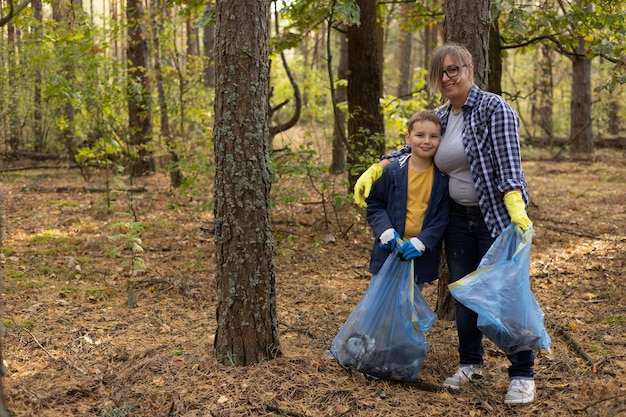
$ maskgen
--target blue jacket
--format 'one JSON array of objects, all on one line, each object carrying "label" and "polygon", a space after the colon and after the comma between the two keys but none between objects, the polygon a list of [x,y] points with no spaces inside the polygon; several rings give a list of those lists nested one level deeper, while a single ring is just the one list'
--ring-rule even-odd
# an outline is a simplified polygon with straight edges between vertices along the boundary
[{"label": "blue jacket", "polygon": [[[379,247],[379,236],[389,228],[393,228],[403,237],[405,228],[408,179],[408,154],[401,157],[394,159],[384,170],[379,180],[375,183],[367,200],[366,217],[375,237],[370,259],[370,272],[375,275],[380,269],[391,251]],[[417,237],[427,247],[422,256],[415,258],[414,267],[417,283],[429,282],[438,278],[442,244],[442,238],[448,222],[449,203],[448,184],[448,177],[435,167],[434,181],[430,199],[423,223],[422,230]]]}]

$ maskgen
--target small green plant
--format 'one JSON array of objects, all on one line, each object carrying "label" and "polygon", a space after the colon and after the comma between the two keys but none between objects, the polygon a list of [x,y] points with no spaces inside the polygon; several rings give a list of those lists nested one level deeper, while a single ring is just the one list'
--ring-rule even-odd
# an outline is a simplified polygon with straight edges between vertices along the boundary
[{"label": "small green plant", "polygon": [[607,317],[605,320],[607,324],[612,325],[616,324],[617,325],[624,325],[626,322],[626,318],[622,316],[614,316],[612,317]]},{"label": "small green plant", "polygon": [[34,327],[34,323],[30,321],[24,320],[25,321],[21,321],[18,323],[18,327],[28,330],[33,330],[35,326]]},{"label": "small green plant", "polygon": [[118,243],[110,252],[111,257],[115,257],[126,251],[130,252],[129,261],[124,264],[132,270],[141,269],[145,269],[145,263],[143,259],[140,255],[144,251],[142,245],[143,243],[141,233],[143,230],[143,223],[129,218],[130,213],[117,213],[122,219],[113,223],[111,227],[116,233],[109,238],[113,242]]},{"label": "small green plant", "polygon": [[105,289],[95,289],[87,290],[86,289],[85,294],[89,299],[97,301],[103,301],[111,297],[111,292],[109,289],[103,288]]}]

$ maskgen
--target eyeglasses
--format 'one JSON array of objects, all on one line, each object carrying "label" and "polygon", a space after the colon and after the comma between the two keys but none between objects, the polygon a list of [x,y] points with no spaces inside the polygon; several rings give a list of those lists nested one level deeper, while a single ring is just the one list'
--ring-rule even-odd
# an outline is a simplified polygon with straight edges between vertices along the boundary
[{"label": "eyeglasses", "polygon": [[[449,78],[456,78],[460,73],[460,69],[461,67],[457,66],[452,66],[447,68],[447,69],[442,71],[442,77],[444,73]],[[465,67],[468,65],[463,65],[462,67]]]}]

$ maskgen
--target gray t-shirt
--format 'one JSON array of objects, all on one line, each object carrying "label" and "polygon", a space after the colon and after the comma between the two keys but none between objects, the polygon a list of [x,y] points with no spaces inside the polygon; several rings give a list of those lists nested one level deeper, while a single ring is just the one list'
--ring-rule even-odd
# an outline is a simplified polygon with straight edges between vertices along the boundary
[{"label": "gray t-shirt", "polygon": [[449,193],[451,198],[456,202],[465,206],[478,206],[478,199],[468,161],[465,153],[462,139],[463,127],[463,116],[462,112],[455,114],[450,110],[446,129],[434,158],[435,163],[439,169],[449,176]]}]

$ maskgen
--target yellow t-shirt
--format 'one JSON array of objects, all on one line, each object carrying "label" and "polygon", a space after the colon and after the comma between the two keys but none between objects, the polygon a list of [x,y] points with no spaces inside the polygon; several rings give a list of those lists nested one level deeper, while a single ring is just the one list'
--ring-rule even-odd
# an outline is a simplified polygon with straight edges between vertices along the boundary
[{"label": "yellow t-shirt", "polygon": [[406,213],[405,230],[403,238],[405,240],[416,236],[421,232],[423,223],[430,198],[432,190],[434,177],[434,164],[432,164],[426,171],[420,172],[414,171],[409,166],[408,173],[407,208]]}]

